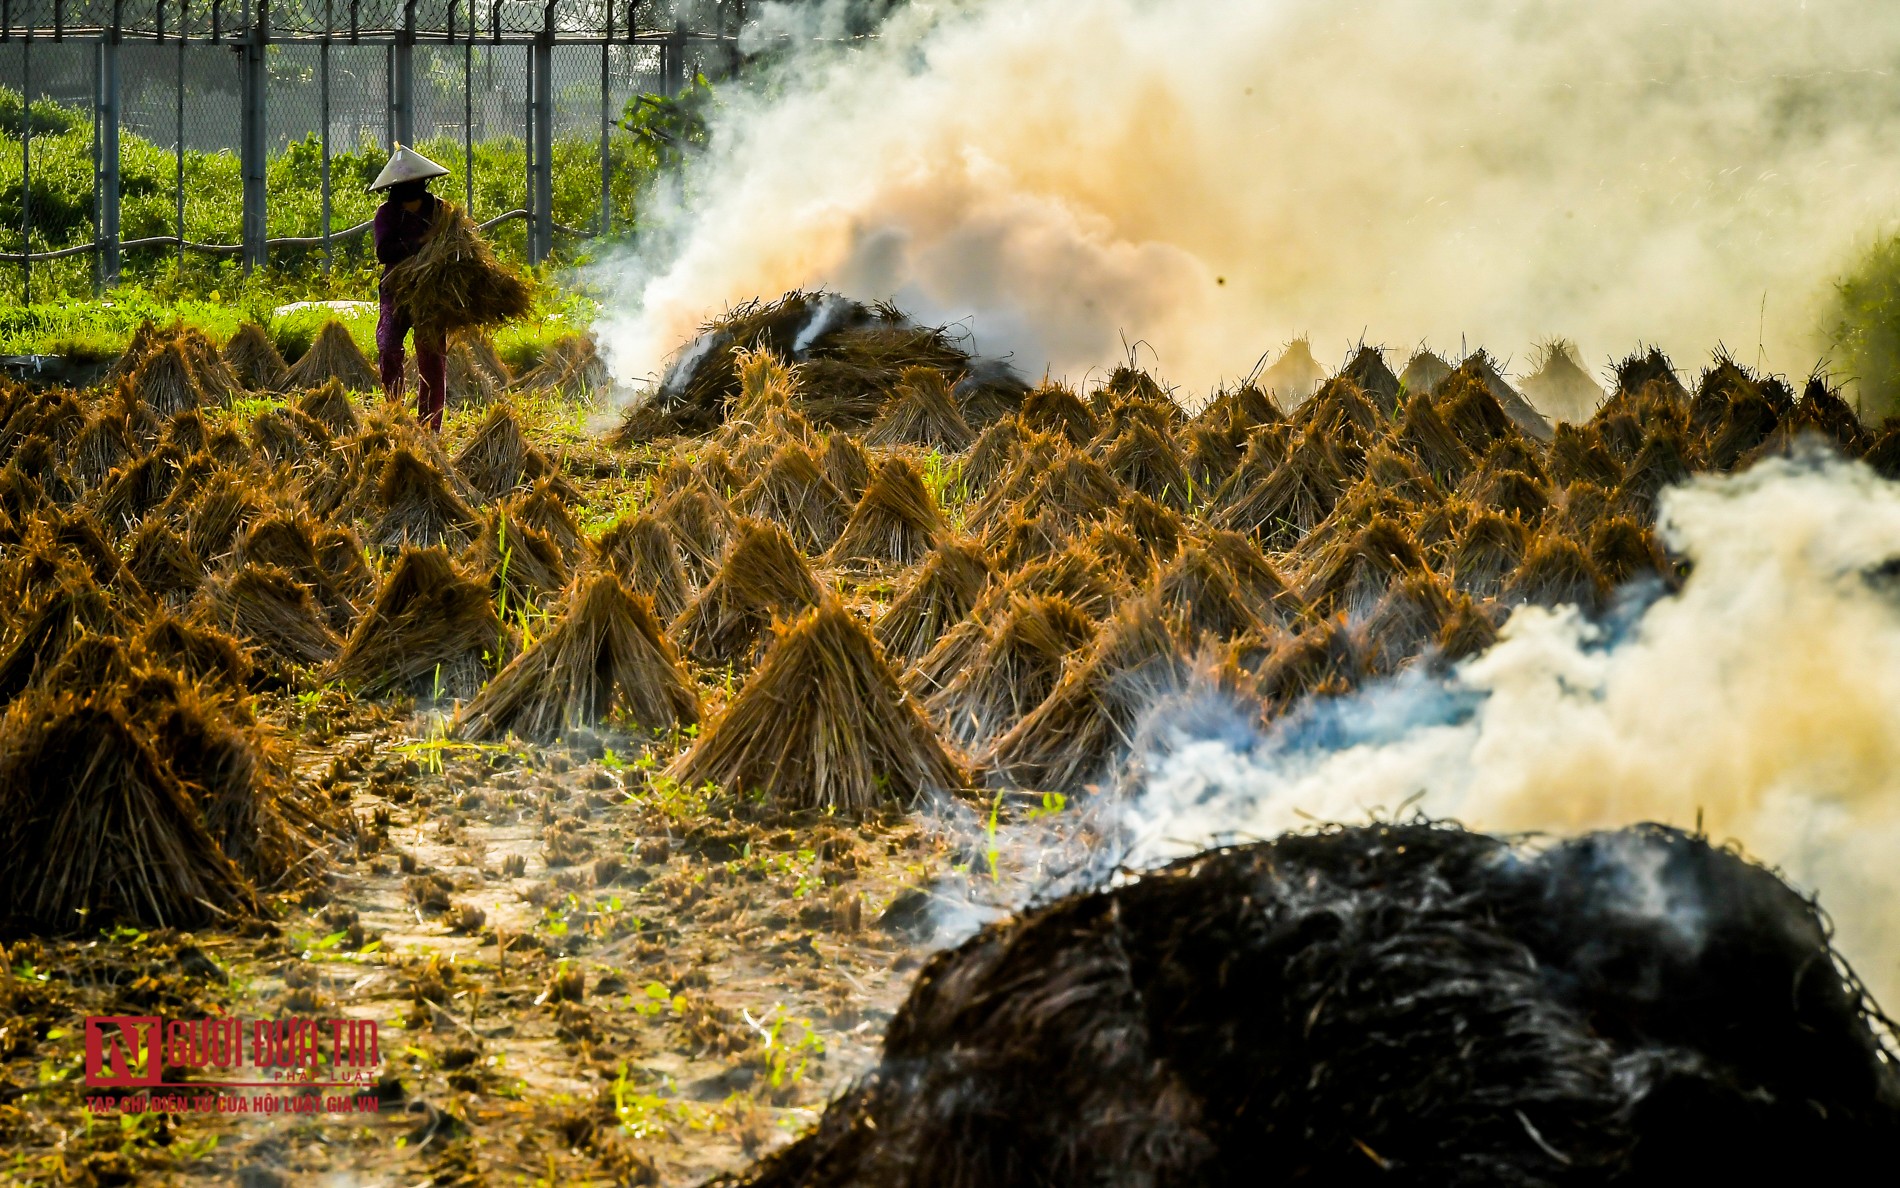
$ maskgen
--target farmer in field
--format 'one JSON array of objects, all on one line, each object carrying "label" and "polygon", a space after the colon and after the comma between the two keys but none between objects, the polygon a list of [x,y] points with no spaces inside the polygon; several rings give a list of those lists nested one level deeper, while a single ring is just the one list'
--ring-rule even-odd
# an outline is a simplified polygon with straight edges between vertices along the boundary
[{"label": "farmer in field", "polygon": [[429,193],[428,181],[449,171],[410,148],[400,146],[369,188],[388,193],[376,214],[372,229],[377,258],[384,268],[379,289],[380,313],[376,337],[385,396],[398,402],[404,397],[405,375],[403,345],[405,335],[414,328],[419,378],[417,417],[432,430],[440,432],[447,398],[445,346],[450,332],[512,321],[528,313],[533,297],[530,284],[496,259],[474,222],[456,206]]},{"label": "farmer in field", "polygon": [[[416,255],[431,236],[441,201],[428,191],[429,181],[450,171],[407,147],[399,147],[369,188],[386,194],[374,217],[372,232],[377,259],[383,266],[384,284],[379,287],[380,308],[376,339],[381,380],[387,400],[400,401],[405,397],[404,341],[414,323],[408,308],[394,302],[386,281],[392,267]],[[419,381],[417,418],[439,433],[446,400],[445,339],[418,327],[415,338]]]}]

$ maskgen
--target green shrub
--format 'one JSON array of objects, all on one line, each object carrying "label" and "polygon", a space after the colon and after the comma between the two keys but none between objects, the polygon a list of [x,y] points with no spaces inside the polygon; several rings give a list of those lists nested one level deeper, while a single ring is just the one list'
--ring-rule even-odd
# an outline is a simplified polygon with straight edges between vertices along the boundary
[{"label": "green shrub", "polygon": [[[31,106],[31,251],[47,251],[90,243],[95,235],[91,112],[38,101]],[[279,300],[374,299],[377,270],[367,235],[336,243],[327,267],[321,248],[275,249],[262,287]],[[127,131],[121,134],[121,239],[177,235],[179,159],[173,149]],[[196,242],[236,244],[242,236],[242,185],[239,160],[234,153],[188,150],[184,155],[184,236]],[[124,251],[121,277],[166,300],[255,289],[235,257],[212,257],[166,245]],[[273,237],[316,237],[322,231],[322,147],[313,134],[272,156],[266,167],[268,234]],[[554,142],[553,214],[556,222],[591,232],[599,227],[600,147],[595,137],[579,136]],[[479,219],[527,206],[526,152],[520,137],[476,143],[472,148],[474,212]],[[372,218],[378,199],[366,188],[387,161],[385,149],[371,146],[331,155],[331,228],[338,232]],[[0,251],[20,251],[22,185],[19,94],[0,88]],[[609,141],[614,234],[631,230],[639,198],[660,164],[647,142],[618,132]],[[33,265],[30,296],[34,301],[92,293],[98,263],[88,254]],[[460,141],[441,137],[415,146],[453,171],[435,189],[458,204],[466,199],[468,162]],[[526,224],[517,219],[494,229],[490,236],[502,258],[521,263],[526,255]],[[592,242],[556,234],[554,263],[584,260]],[[20,268],[0,267],[0,301],[25,301]]]},{"label": "green shrub", "polygon": [[1878,240],[1861,256],[1847,276],[1837,282],[1828,330],[1841,367],[1857,381],[1863,417],[1873,420],[1900,411],[1900,235]]}]

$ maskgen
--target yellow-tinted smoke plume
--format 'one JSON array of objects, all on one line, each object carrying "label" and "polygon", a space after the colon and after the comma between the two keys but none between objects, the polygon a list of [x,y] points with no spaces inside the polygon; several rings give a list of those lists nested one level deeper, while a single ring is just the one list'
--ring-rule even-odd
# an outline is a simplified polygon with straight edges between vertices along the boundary
[{"label": "yellow-tinted smoke plume", "polygon": [[677,237],[663,256],[619,260],[602,272],[613,294],[599,331],[616,377],[631,384],[655,374],[701,320],[738,301],[818,284],[968,327],[980,351],[1073,379],[1125,357],[1124,341],[1151,344],[1161,374],[1196,391],[1247,371],[1260,354],[1306,331],[1329,364],[1356,341],[1487,345],[1522,362],[1534,340],[1567,334],[1594,369],[1643,342],[1658,342],[1691,364],[1724,340],[1743,361],[1803,372],[1817,357],[1816,302],[1846,259],[1900,207],[1900,157],[1889,144],[1900,105],[1900,7],[1855,0],[1366,0],[968,0],[900,8],[870,46],[796,62],[779,85],[753,96],[731,86]]}]

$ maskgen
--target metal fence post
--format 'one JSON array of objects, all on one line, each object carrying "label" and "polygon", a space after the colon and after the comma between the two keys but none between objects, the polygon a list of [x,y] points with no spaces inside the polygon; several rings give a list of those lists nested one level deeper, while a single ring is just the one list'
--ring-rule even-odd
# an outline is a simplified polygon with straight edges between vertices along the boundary
[{"label": "metal fence post", "polygon": [[320,76],[319,83],[322,128],[320,134],[320,224],[325,273],[329,273],[334,263],[333,246],[331,241],[332,219],[331,158],[331,52],[330,21],[326,16],[326,31],[320,44],[319,53]]},{"label": "metal fence post", "polygon": [[392,152],[396,144],[410,145],[415,137],[413,53],[416,27],[415,0],[406,0],[402,26],[396,33],[391,52],[391,92],[390,96]]},{"label": "metal fence post", "polygon": [[267,85],[266,45],[268,37],[268,0],[258,0],[256,18],[246,31],[243,43],[241,152],[240,156],[243,187],[243,264],[247,273],[267,263],[266,99]]},{"label": "metal fence post", "polygon": [[22,185],[21,189],[22,285],[23,304],[31,304],[31,180],[31,140],[32,136],[31,113],[31,49],[32,37],[30,31],[22,38],[21,141]]},{"label": "metal fence post", "polygon": [[601,45],[599,136],[600,172],[600,208],[598,234],[604,239],[611,231],[611,172],[609,131],[610,127],[610,79],[611,31],[610,27],[609,42]]},{"label": "metal fence post", "polygon": [[107,287],[118,284],[121,271],[120,245],[121,231],[121,155],[120,151],[121,85],[120,26],[122,0],[115,0],[112,28],[100,44],[97,143],[99,166],[98,192],[100,201],[98,235],[101,242],[101,281]]},{"label": "metal fence post", "polygon": [[552,243],[552,56],[554,25],[554,3],[550,0],[546,8],[543,28],[531,47],[531,137],[529,158],[530,261],[538,264],[550,254]]},{"label": "metal fence post", "polygon": [[185,166],[186,156],[184,126],[185,67],[186,63],[188,0],[181,0],[177,50],[175,100],[175,214],[178,240],[177,271],[182,276],[186,262],[185,183]]},{"label": "metal fence post", "polygon": [[685,88],[685,52],[687,41],[686,27],[683,21],[676,21],[675,27],[664,48],[663,63],[663,86],[666,97],[677,97]]}]

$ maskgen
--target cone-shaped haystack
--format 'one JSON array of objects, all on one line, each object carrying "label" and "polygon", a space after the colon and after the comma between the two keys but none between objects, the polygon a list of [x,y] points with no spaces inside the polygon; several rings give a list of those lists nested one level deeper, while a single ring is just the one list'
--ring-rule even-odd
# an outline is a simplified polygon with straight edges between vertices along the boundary
[{"label": "cone-shaped haystack", "polygon": [[362,421],[344,386],[335,380],[330,380],[306,393],[297,404],[300,411],[322,423],[335,438],[353,436],[362,430]]},{"label": "cone-shaped haystack", "polygon": [[1023,429],[1041,433],[1054,433],[1066,438],[1072,445],[1081,446],[1093,438],[1099,427],[1094,415],[1076,393],[1067,387],[1053,382],[1046,382],[1027,395],[1018,416]]},{"label": "cone-shaped haystack", "polygon": [[371,392],[380,390],[380,382],[375,369],[341,322],[332,319],[323,326],[306,352],[289,370],[285,387],[300,389],[316,388],[333,379],[346,390]]},{"label": "cone-shaped haystack", "polygon": [[1401,383],[1386,363],[1382,349],[1361,344],[1339,377],[1348,380],[1388,419],[1396,417],[1400,409]]},{"label": "cone-shaped haystack", "polygon": [[[155,453],[146,455],[113,472],[100,489],[93,504],[95,514],[106,531],[116,534],[137,526],[150,511],[161,504],[172,492],[178,477],[177,458]],[[0,502],[14,519],[20,520],[18,501],[0,496]],[[9,472],[0,472],[1,480]]]},{"label": "cone-shaped haystack", "polygon": [[1502,469],[1476,472],[1466,483],[1461,493],[1474,507],[1491,509],[1520,519],[1533,526],[1549,509],[1550,497],[1547,486],[1531,476],[1515,470]]},{"label": "cone-shaped haystack", "polygon": [[[550,343],[537,364],[514,380],[514,385],[521,389],[559,392],[575,398],[589,398],[599,394],[609,384],[609,375],[592,339],[584,335],[567,335]],[[506,368],[497,366],[498,375],[506,376]]]},{"label": "cone-shaped haystack", "polygon": [[1123,431],[1108,448],[1104,461],[1107,471],[1120,484],[1177,510],[1187,510],[1192,486],[1187,470],[1170,439],[1146,423],[1136,422]]},{"label": "cone-shaped haystack", "polygon": [[1546,531],[1535,538],[1519,567],[1503,587],[1502,600],[1511,603],[1525,602],[1548,606],[1575,605],[1587,611],[1597,609],[1606,594],[1605,582],[1583,550],[1571,539]]},{"label": "cone-shaped haystack", "polygon": [[67,447],[66,458],[73,478],[82,487],[91,489],[105,481],[114,470],[131,460],[137,451],[126,430],[124,418],[108,410],[95,414]]},{"label": "cone-shaped haystack", "polygon": [[162,448],[173,450],[186,457],[207,450],[209,439],[203,415],[197,409],[187,409],[174,414],[164,425],[159,440]]},{"label": "cone-shaped haystack", "polygon": [[250,486],[239,472],[220,469],[208,478],[186,516],[186,539],[194,554],[208,561],[219,558],[233,546],[244,526],[268,512],[269,507],[260,491]]},{"label": "cone-shaped haystack", "polygon": [[1454,595],[1435,574],[1422,570],[1409,574],[1396,583],[1366,618],[1362,635],[1367,644],[1366,666],[1372,675],[1390,676],[1434,650],[1454,616],[1456,601],[1464,596]]},{"label": "cone-shaped haystack", "polygon": [[1331,511],[1346,481],[1347,470],[1324,435],[1306,432],[1293,442],[1286,458],[1264,483],[1250,489],[1238,485],[1239,470],[1223,489],[1230,499],[1215,517],[1218,526],[1252,534],[1269,550],[1284,550],[1292,547]]},{"label": "cone-shaped haystack", "polygon": [[[1552,432],[1550,422],[1505,381],[1486,351],[1480,349],[1465,360],[1455,374],[1481,383],[1506,418],[1521,432],[1540,442],[1549,442]],[[1457,428],[1463,415],[1447,407],[1447,419]],[[1450,391],[1439,395],[1440,404],[1448,406],[1457,397]],[[1483,452],[1476,443],[1461,430],[1461,434],[1475,452]]]},{"label": "cone-shaped haystack", "polygon": [[879,446],[910,445],[958,453],[968,448],[975,439],[974,433],[959,411],[948,383],[940,371],[927,367],[910,367],[905,369],[893,395],[865,436],[866,445]]},{"label": "cone-shaped haystack", "polygon": [[1179,687],[1189,669],[1173,627],[1157,598],[1151,595],[1124,603],[1101,631],[1085,660],[1068,671],[1051,694],[996,742],[986,771],[989,781],[1034,790],[1076,793],[1106,774],[1112,762],[1130,746],[1140,713],[1159,696]]},{"label": "cone-shaped haystack", "polygon": [[97,698],[34,695],[13,706],[0,726],[0,904],[8,929],[50,933],[95,932],[119,920],[166,927],[197,927],[255,911],[252,890],[212,837],[190,795],[118,707]]},{"label": "cone-shaped haystack", "polygon": [[1283,714],[1308,696],[1336,696],[1350,691],[1369,673],[1365,642],[1343,616],[1314,624],[1297,636],[1283,641],[1261,664],[1254,687],[1257,693],[1275,715]]},{"label": "cone-shaped haystack", "polygon": [[1429,395],[1441,383],[1451,375],[1453,369],[1445,359],[1428,349],[1421,347],[1409,359],[1399,378],[1405,393]]},{"label": "cone-shaped haystack", "polygon": [[1520,519],[1485,510],[1473,516],[1459,535],[1451,554],[1450,565],[1453,582],[1458,590],[1476,597],[1495,597],[1501,590],[1505,581],[1520,566],[1528,545],[1529,535]]},{"label": "cone-shaped haystack", "polygon": [[469,698],[477,692],[488,675],[484,657],[500,650],[500,624],[485,587],[458,571],[441,547],[405,550],[325,677],[340,680],[370,697],[404,693],[431,698]]},{"label": "cone-shaped haystack", "polygon": [[823,595],[803,556],[782,528],[768,522],[743,520],[721,567],[670,629],[684,651],[705,663],[723,663],[744,658],[757,644],[775,616],[797,614],[819,603]]},{"label": "cone-shaped haystack", "polygon": [[1071,450],[1064,453],[1037,476],[1034,484],[1019,506],[1023,513],[1032,513],[1051,507],[1076,521],[1097,519],[1118,506],[1126,491],[1102,464],[1080,451]]},{"label": "cone-shaped haystack", "polygon": [[220,354],[215,344],[199,330],[186,326],[175,331],[175,338],[200,389],[211,403],[225,405],[244,394],[244,387]]},{"label": "cone-shaped haystack", "polygon": [[819,462],[802,444],[787,442],[778,448],[757,478],[736,496],[734,507],[743,515],[772,521],[785,528],[802,550],[812,554],[821,553],[835,541],[847,517],[847,504],[838,489],[826,478]]},{"label": "cone-shaped haystack", "polygon": [[660,731],[697,722],[700,710],[697,693],[654,614],[650,599],[633,593],[613,573],[597,573],[583,579],[573,591],[560,621],[497,675],[458,715],[454,733],[468,739],[495,739],[511,734],[528,741],[550,743],[571,728],[597,726],[610,718],[645,730]]},{"label": "cone-shaped haystack", "polygon": [[1522,382],[1523,394],[1539,411],[1554,422],[1582,422],[1587,420],[1604,401],[1606,395],[1579,362],[1574,344],[1562,339],[1554,339],[1539,346],[1533,356],[1533,373]]},{"label": "cone-shaped haystack", "polygon": [[454,467],[475,490],[487,499],[498,499],[515,488],[540,478],[552,469],[545,456],[527,441],[508,404],[498,404],[489,411],[471,440],[454,458]]},{"label": "cone-shaped haystack", "polygon": [[915,696],[923,700],[944,690],[966,669],[974,663],[992,634],[981,617],[972,617],[957,623],[917,662],[901,674],[901,683]]},{"label": "cone-shaped haystack", "polygon": [[339,642],[310,593],[292,574],[276,566],[242,565],[226,579],[214,583],[209,592],[209,606],[217,625],[239,638],[259,654],[292,664],[315,665],[329,661],[337,654]]},{"label": "cone-shaped haystack", "polygon": [[510,513],[524,525],[545,533],[560,549],[571,565],[577,565],[587,554],[588,544],[576,520],[567,507],[567,499],[579,497],[570,485],[558,475],[548,475],[534,482],[527,492],[505,501]]},{"label": "cone-shaped haystack", "polygon": [[255,453],[270,463],[295,463],[315,458],[328,462],[330,441],[328,430],[317,420],[291,408],[272,408],[258,414],[249,425],[250,444]]},{"label": "cone-shaped haystack", "polygon": [[[1769,398],[1758,391],[1741,391],[1729,398],[1716,425],[1709,431],[1706,457],[1709,468],[1726,471],[1731,469],[1772,437],[1782,425],[1783,415]],[[1606,486],[1615,485],[1621,476],[1609,480],[1597,479]]]},{"label": "cone-shaped haystack", "polygon": [[1065,596],[1086,613],[1098,617],[1106,615],[1120,591],[1115,575],[1106,571],[1099,561],[1079,544],[1073,544],[1059,552],[1029,565],[1011,577],[1004,586],[992,586],[979,604],[976,614],[992,613],[1009,594],[1034,593]]},{"label": "cone-shaped haystack", "polygon": [[1652,534],[1645,526],[1628,517],[1618,516],[1600,521],[1590,533],[1587,552],[1592,563],[1610,586],[1616,587],[1645,574],[1668,574],[1670,568]]},{"label": "cone-shaped haystack", "polygon": [[255,323],[245,322],[227,343],[223,351],[223,358],[240,384],[248,390],[258,392],[282,391],[289,377],[289,368],[266,331]]},{"label": "cone-shaped haystack", "polygon": [[1620,484],[1624,469],[1606,448],[1596,426],[1590,423],[1578,424],[1559,423],[1555,429],[1546,456],[1546,469],[1554,481],[1562,485],[1584,480],[1608,489]]},{"label": "cone-shaped haystack", "polygon": [[162,614],[148,623],[138,641],[139,649],[165,667],[180,672],[193,681],[223,686],[232,691],[242,690],[251,673],[251,662],[236,638],[210,627],[187,622],[169,614]]},{"label": "cone-shaped haystack", "polygon": [[1302,598],[1322,616],[1344,613],[1356,615],[1369,611],[1398,579],[1426,568],[1418,546],[1403,524],[1383,516],[1375,516],[1366,527],[1329,545],[1315,562],[1302,581]]},{"label": "cone-shaped haystack", "polygon": [[489,514],[474,545],[461,560],[468,571],[487,575],[489,588],[495,593],[504,612],[541,607],[568,585],[571,569],[559,548],[546,534],[520,523],[504,506]]},{"label": "cone-shaped haystack", "polygon": [[1214,529],[1205,531],[1202,538],[1209,552],[1222,563],[1233,578],[1243,602],[1254,616],[1267,626],[1289,627],[1305,614],[1305,608],[1284,579],[1249,537],[1237,532]]},{"label": "cone-shaped haystack", "polygon": [[1856,457],[1865,452],[1871,440],[1854,411],[1842,398],[1837,389],[1829,384],[1824,376],[1818,373],[1809,379],[1790,419],[1790,424],[1797,432],[1804,429],[1818,433],[1833,440],[1849,457]]},{"label": "cone-shaped haystack", "polygon": [[182,538],[163,520],[154,518],[143,523],[133,536],[127,564],[133,575],[148,593],[170,605],[181,605],[197,592],[203,581],[204,565]]},{"label": "cone-shaped haystack", "polygon": [[1064,548],[1080,525],[1074,517],[1051,507],[1043,507],[1032,516],[1013,510],[1002,520],[993,523],[981,542],[999,570],[1009,573]]},{"label": "cone-shaped haystack", "polygon": [[827,435],[819,460],[826,477],[844,498],[854,502],[861,497],[871,478],[871,459],[856,437],[835,431]]},{"label": "cone-shaped haystack", "polygon": [[130,375],[122,391],[162,420],[181,410],[205,405],[211,401],[194,374],[182,346],[176,341],[169,341],[152,350]]},{"label": "cone-shaped haystack", "polygon": [[877,622],[875,634],[893,663],[910,664],[921,659],[953,625],[970,614],[992,577],[992,570],[981,549],[968,541],[948,540],[935,549]]},{"label": "cone-shaped haystack", "polygon": [[1162,603],[1186,629],[1192,639],[1207,633],[1224,641],[1262,631],[1262,623],[1249,609],[1231,572],[1207,547],[1196,543],[1186,546],[1171,564],[1158,576],[1155,587]]},{"label": "cone-shaped haystack", "polygon": [[1656,496],[1666,487],[1686,480],[1692,470],[1689,462],[1690,448],[1675,427],[1661,426],[1649,434],[1631,462],[1617,493],[1618,506],[1623,512],[1646,520],[1651,518]]},{"label": "cone-shaped haystack", "polygon": [[49,674],[68,649],[86,633],[124,635],[125,623],[104,592],[91,584],[83,574],[63,569],[57,583],[27,598],[14,594],[15,606],[0,654],[0,703],[7,702]]},{"label": "cone-shaped haystack", "polygon": [[1615,400],[1619,403],[1649,392],[1652,398],[1686,409],[1691,401],[1690,395],[1677,376],[1670,360],[1659,348],[1651,346],[1647,351],[1634,352],[1615,366],[1616,387]]},{"label": "cone-shaped haystack", "polygon": [[348,526],[323,529],[318,534],[313,544],[319,565],[331,582],[355,604],[360,604],[375,591],[375,575],[370,569],[360,540]]},{"label": "cone-shaped haystack", "polygon": [[944,530],[943,519],[922,477],[911,463],[901,458],[889,458],[881,464],[826,559],[834,564],[916,564],[936,546]]},{"label": "cone-shaped haystack", "polygon": [[618,521],[595,542],[594,555],[598,562],[619,576],[629,587],[651,597],[654,611],[665,621],[670,623],[686,608],[692,592],[679,552],[670,530],[651,513],[641,514]]},{"label": "cone-shaped haystack", "polygon": [[1184,430],[1184,466],[1192,481],[1190,492],[1193,499],[1201,500],[1218,489],[1239,466],[1247,444],[1246,431],[1229,424],[1205,422],[1198,420]]},{"label": "cone-shaped haystack", "polygon": [[985,493],[1009,468],[1024,439],[1024,433],[1019,419],[1007,416],[993,423],[976,438],[964,463],[961,478],[965,487],[972,497]]},{"label": "cone-shaped haystack", "polygon": [[1309,339],[1302,337],[1291,341],[1276,362],[1258,377],[1254,385],[1272,397],[1281,408],[1292,409],[1306,401],[1326,378],[1328,374],[1312,354]]},{"label": "cone-shaped haystack", "polygon": [[1000,622],[975,658],[926,704],[949,737],[966,748],[980,749],[1007,731],[1042,702],[1054,690],[1062,674],[1065,658],[1094,639],[1095,623],[1064,598],[1031,595],[1012,597]]},{"label": "cone-shaped haystack", "polygon": [[320,529],[308,517],[293,513],[277,513],[257,520],[247,530],[237,545],[234,558],[240,562],[281,568],[310,590],[333,630],[345,631],[356,616],[356,608],[320,562],[314,545]]},{"label": "cone-shaped haystack", "polygon": [[769,652],[722,717],[667,772],[690,787],[710,783],[733,795],[761,795],[785,809],[834,809],[857,813],[910,805],[926,793],[967,787],[967,773],[940,741],[917,705],[900,689],[872,635],[838,601],[829,598],[791,625],[779,627]]},{"label": "cone-shaped haystack", "polygon": [[1348,377],[1341,375],[1326,381],[1309,401],[1290,419],[1293,426],[1301,431],[1322,433],[1338,444],[1354,443],[1362,447],[1384,432],[1388,419],[1369,397]]},{"label": "cone-shaped haystack", "polygon": [[392,451],[382,470],[377,492],[382,511],[369,536],[372,546],[391,552],[410,546],[424,547],[442,545],[459,550],[467,545],[477,529],[477,519],[466,503],[452,490],[442,473],[404,446]]},{"label": "cone-shaped haystack", "polygon": [[1461,444],[1475,457],[1481,457],[1495,439],[1513,432],[1517,428],[1488,383],[1489,366],[1480,353],[1464,364],[1439,388],[1434,400],[1435,408]]},{"label": "cone-shaped haystack", "polygon": [[1463,443],[1427,394],[1419,393],[1409,397],[1393,439],[1393,446],[1412,457],[1442,486],[1454,486],[1466,476],[1475,464],[1475,455]]},{"label": "cone-shaped haystack", "polygon": [[682,561],[697,584],[704,584],[718,570],[726,547],[735,529],[736,518],[724,500],[696,477],[690,485],[666,498],[655,511],[656,518],[669,529],[680,551]]}]

